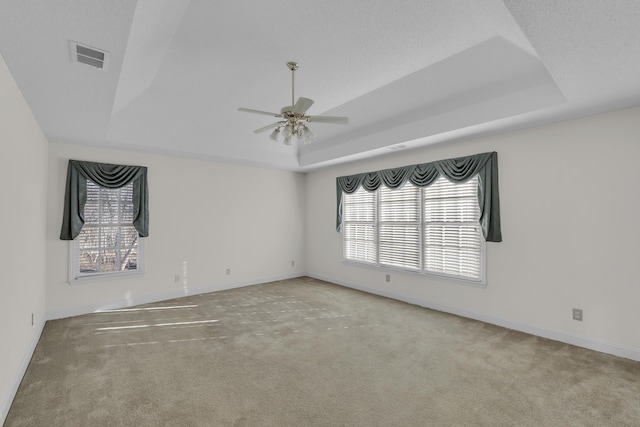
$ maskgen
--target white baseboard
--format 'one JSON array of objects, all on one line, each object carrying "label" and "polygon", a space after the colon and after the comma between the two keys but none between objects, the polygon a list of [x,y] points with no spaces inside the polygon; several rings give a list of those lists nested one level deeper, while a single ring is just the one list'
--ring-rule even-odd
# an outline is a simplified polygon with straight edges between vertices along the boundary
[{"label": "white baseboard", "polygon": [[59,311],[47,312],[45,315],[46,320],[52,320],[92,313],[97,311],[124,308],[136,305],[152,303],[177,298],[193,295],[238,288],[252,285],[305,276],[307,274],[298,272],[285,275],[268,277],[219,285],[211,286],[195,289],[189,289],[188,291],[178,290],[126,299],[125,298],[115,301],[86,306],[75,307]]},{"label": "white baseboard", "polygon": [[632,348],[608,342],[555,330],[494,317],[423,300],[387,291],[372,288],[317,274],[307,273],[307,276],[354,289],[386,297],[431,309],[461,316],[472,319],[541,337],[601,352],[636,361],[640,361],[640,349]]},{"label": "white baseboard", "polygon": [[11,389],[5,400],[2,404],[0,415],[0,425],[4,425],[7,416],[19,387],[29,365],[36,347],[42,334],[45,324],[45,320],[42,320],[38,326],[38,328],[24,356],[18,371],[16,371],[12,388]]}]

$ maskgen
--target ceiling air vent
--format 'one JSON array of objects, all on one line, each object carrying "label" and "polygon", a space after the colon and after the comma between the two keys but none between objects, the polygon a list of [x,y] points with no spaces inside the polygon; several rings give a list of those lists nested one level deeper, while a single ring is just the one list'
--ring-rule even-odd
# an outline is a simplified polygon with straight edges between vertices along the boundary
[{"label": "ceiling air vent", "polygon": [[110,55],[109,53],[89,46],[80,44],[70,40],[70,52],[72,61],[84,64],[101,70],[106,71]]}]

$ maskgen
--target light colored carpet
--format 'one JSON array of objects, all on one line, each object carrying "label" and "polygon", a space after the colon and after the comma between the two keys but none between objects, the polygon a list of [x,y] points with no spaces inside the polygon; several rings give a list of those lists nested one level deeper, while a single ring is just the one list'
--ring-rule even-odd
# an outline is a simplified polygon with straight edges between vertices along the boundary
[{"label": "light colored carpet", "polygon": [[640,363],[355,291],[309,278],[301,278],[188,297],[111,312],[92,314],[48,322],[4,426],[613,426],[640,426]]}]

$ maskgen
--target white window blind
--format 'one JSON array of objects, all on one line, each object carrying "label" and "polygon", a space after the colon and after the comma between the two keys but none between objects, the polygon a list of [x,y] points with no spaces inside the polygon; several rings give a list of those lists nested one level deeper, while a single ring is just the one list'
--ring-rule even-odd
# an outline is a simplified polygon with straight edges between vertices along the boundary
[{"label": "white window blind", "polygon": [[355,193],[347,195],[343,198],[344,228],[344,241],[343,250],[345,259],[368,263],[377,263],[376,244],[376,224],[377,196],[375,192],[369,192],[360,187]]},{"label": "white window blind", "polygon": [[82,277],[103,275],[117,273],[141,271],[140,254],[141,248],[138,237],[138,232],[133,225],[134,215],[134,207],[132,202],[133,188],[132,183],[118,189],[103,188],[88,180],[87,185],[87,199],[84,210],[84,216],[85,222],[79,236],[72,242],[70,276],[74,280]]},{"label": "white window blind", "polygon": [[430,186],[424,188],[424,267],[426,271],[464,277],[477,280],[481,279],[481,255],[482,239],[479,221],[480,214],[477,196],[478,184],[477,175],[463,183],[453,183],[442,177]]},{"label": "white window blind", "polygon": [[380,218],[379,223],[379,263],[385,266],[398,267],[413,270],[419,270],[421,265],[420,257],[420,205],[421,195],[420,188],[410,183],[406,183],[401,189],[389,189],[385,186],[380,186],[379,194]]},{"label": "white window blind", "polygon": [[362,262],[381,267],[448,276],[475,281],[483,281],[484,240],[479,226],[478,180],[476,176],[463,183],[452,183],[442,176],[428,187],[417,187],[409,182],[397,189],[390,189],[383,185],[377,191],[369,192],[361,188],[353,194],[343,194],[344,235],[343,239],[344,260]]}]

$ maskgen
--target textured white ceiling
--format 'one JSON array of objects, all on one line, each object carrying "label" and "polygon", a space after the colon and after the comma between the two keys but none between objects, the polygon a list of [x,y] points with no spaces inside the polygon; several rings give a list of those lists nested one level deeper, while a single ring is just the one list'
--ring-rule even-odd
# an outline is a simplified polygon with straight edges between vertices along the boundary
[{"label": "textured white ceiling", "polygon": [[[91,0],[1,0],[0,5],[0,50],[43,130],[50,141],[148,151],[300,171],[383,153],[399,146],[408,148],[470,136],[513,129],[640,104],[640,3],[636,0],[447,0],[354,0],[348,1],[272,0],[261,1],[159,0],[117,1]],[[270,117],[237,112],[238,106],[276,112],[291,101],[290,73],[285,64],[293,59],[301,64],[296,76],[296,95],[316,100],[309,114],[348,115],[350,125],[312,124],[316,138],[310,146],[287,146],[251,132],[272,122]],[[110,68],[105,72],[69,61],[69,39],[111,52]]]}]

